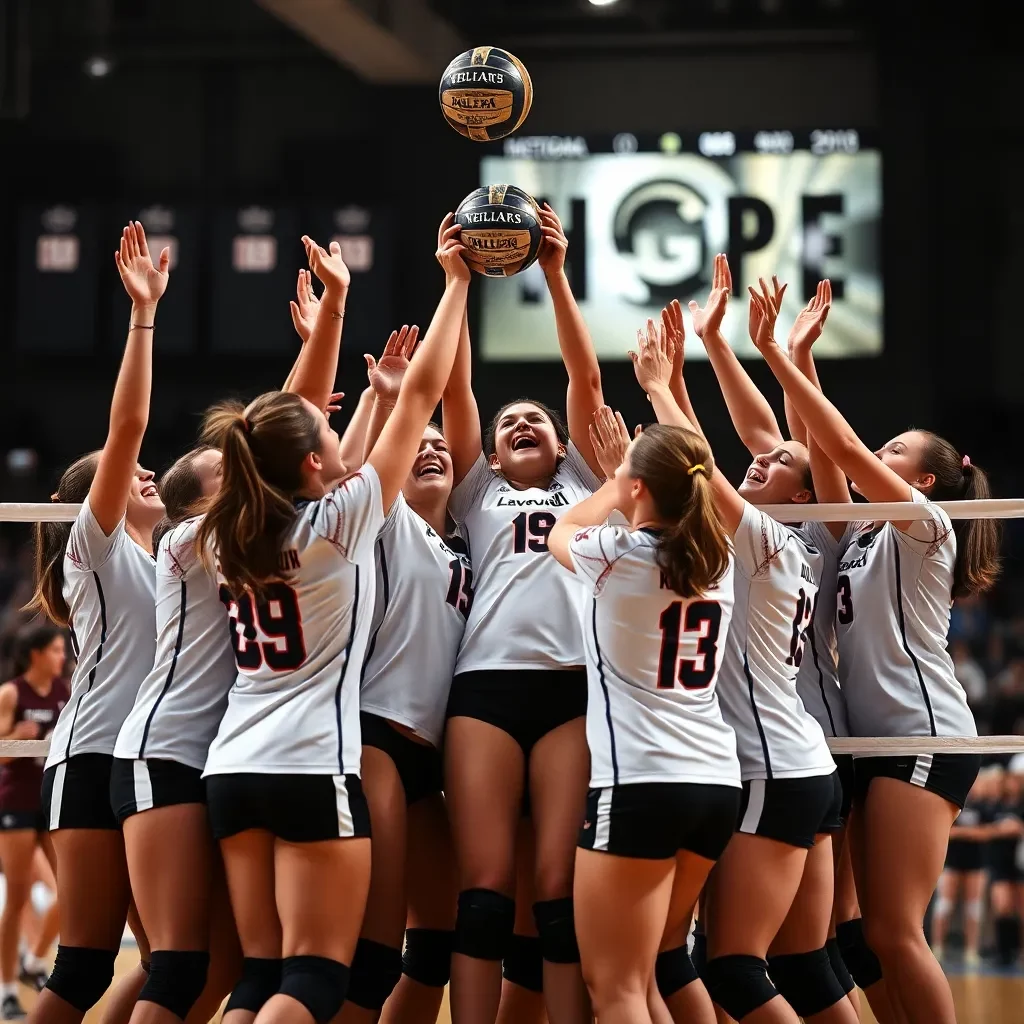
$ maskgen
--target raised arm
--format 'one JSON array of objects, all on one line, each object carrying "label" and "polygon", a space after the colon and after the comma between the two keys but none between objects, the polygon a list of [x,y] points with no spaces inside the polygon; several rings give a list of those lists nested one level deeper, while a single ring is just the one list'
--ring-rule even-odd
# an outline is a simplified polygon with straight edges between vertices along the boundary
[{"label": "raised arm", "polygon": [[[753,456],[771,451],[783,441],[778,422],[769,404],[745,371],[720,330],[728,296],[732,289],[732,278],[725,255],[719,253],[715,258],[712,293],[724,292],[726,300],[712,306],[711,299],[703,312],[694,302],[690,303],[695,332],[703,342],[723,395],[733,424],[742,442]],[[785,286],[780,289],[775,281],[780,302]]]},{"label": "raised arm", "polygon": [[571,290],[564,268],[568,242],[557,214],[546,202],[540,212],[543,236],[538,262],[544,273],[553,304],[559,348],[569,379],[567,394],[567,418],[570,437],[592,470],[598,474],[600,470],[590,442],[589,429],[595,413],[604,403],[599,364],[590,334]]},{"label": "raised arm", "polygon": [[784,354],[774,340],[774,326],[778,311],[770,297],[750,289],[751,297],[759,312],[758,326],[753,333],[754,343],[783,387],[811,435],[825,454],[860,490],[869,501],[879,502],[912,501],[912,488],[868,449],[839,411]]},{"label": "raised arm", "polygon": [[300,395],[323,411],[329,405],[337,373],[344,314],[350,282],[350,273],[342,258],[340,244],[332,241],[328,252],[307,236],[302,236],[310,267],[324,286],[314,326],[297,362],[287,390]]},{"label": "raised arm", "polygon": [[470,272],[461,255],[466,250],[458,240],[458,228],[449,228],[443,233],[438,258],[446,273],[446,288],[423,342],[424,352],[412,364],[405,376],[396,405],[366,461],[376,470],[381,484],[383,508],[386,515],[400,492],[418,451],[423,432],[440,400],[450,376],[459,342],[460,329],[468,293]]},{"label": "raised arm", "polygon": [[[697,432],[694,424],[680,409],[671,392],[672,354],[664,331],[658,330],[653,321],[648,320],[646,332],[637,331],[638,351],[630,351],[629,355],[633,362],[638,382],[649,396],[659,423],[678,426]],[[716,466],[711,478],[717,509],[728,532],[733,536],[741,523],[745,502]]]},{"label": "raised arm", "polygon": [[356,468],[364,462],[364,442],[374,405],[374,394],[372,388],[366,387],[361,394],[355,410],[346,427],[339,444],[339,452],[342,463],[349,470]]},{"label": "raised arm", "polygon": [[105,535],[109,536],[125,515],[132,481],[135,476],[142,442],[148,422],[152,380],[152,354],[155,312],[168,283],[169,251],[166,247],[160,254],[157,266],[152,262],[142,223],[136,222],[125,227],[115,260],[125,288],[133,302],[127,341],[111,404],[108,435],[100,455],[95,476],[89,494],[89,502],[94,516]]},{"label": "raised arm", "polygon": [[673,300],[661,312],[662,329],[671,343],[673,354],[673,367],[670,388],[675,401],[681,410],[692,423],[697,432],[703,436],[703,432],[689,398],[684,376],[685,330],[681,306],[678,300]]},{"label": "raised arm", "polygon": [[570,542],[577,531],[584,527],[598,525],[604,523],[615,508],[618,498],[618,488],[613,479],[608,479],[595,493],[570,508],[560,517],[552,528],[547,541],[548,549],[561,565],[575,573],[575,568],[569,550]]},{"label": "raised arm", "polygon": [[299,269],[296,291],[296,299],[289,302],[290,311],[294,327],[301,340],[300,350],[292,367],[282,387],[282,391],[291,391],[295,375],[316,321],[319,308],[319,300],[313,291],[311,274],[308,270]]},{"label": "raised arm", "polygon": [[391,332],[380,360],[376,361],[371,354],[365,354],[368,380],[374,399],[364,441],[364,457],[368,456],[396,405],[404,376],[416,347],[419,335],[419,327],[404,325],[400,330]]},{"label": "raised arm", "polygon": [[[456,358],[442,396],[442,424],[452,460],[454,485],[461,483],[482,452],[482,434],[478,406],[472,388],[472,361],[467,306],[463,312]],[[438,239],[438,252],[443,251],[442,240],[444,232],[451,228],[455,215],[448,213],[440,226]]]}]

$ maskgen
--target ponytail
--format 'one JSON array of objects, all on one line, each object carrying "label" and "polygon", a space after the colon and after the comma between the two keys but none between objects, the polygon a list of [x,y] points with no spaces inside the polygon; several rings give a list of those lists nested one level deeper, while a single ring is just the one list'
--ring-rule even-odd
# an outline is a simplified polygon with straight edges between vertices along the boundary
[{"label": "ponytail", "polygon": [[203,483],[195,467],[196,457],[207,451],[213,450],[212,446],[203,444],[198,446],[179,458],[164,473],[159,482],[159,493],[165,509],[165,515],[153,529],[152,544],[155,553],[158,549],[160,541],[165,534],[184,521],[202,513],[204,504]]},{"label": "ponytail", "polygon": [[280,546],[283,535],[297,516],[293,497],[303,486],[301,468],[306,455],[320,450],[319,422],[297,394],[274,392],[259,396],[247,409],[237,402],[222,402],[207,411],[201,434],[202,443],[222,451],[222,477],[219,490],[211,500],[197,534],[196,548],[210,571],[210,550],[216,551],[217,567],[234,596],[249,590],[258,596],[268,582],[279,577]]},{"label": "ponytail", "polygon": [[668,586],[683,598],[697,597],[715,586],[728,570],[730,555],[728,535],[719,517],[711,484],[714,462],[706,441],[700,435],[680,427],[655,424],[644,431],[634,444],[630,454],[630,475],[643,481],[665,523],[657,547],[658,564]]},{"label": "ponytail", "polygon": [[[1002,534],[1002,524],[996,519],[954,520],[953,527],[957,542],[957,551],[952,592],[952,597],[961,597],[983,592],[993,587],[1001,569],[1000,551]],[[972,463],[968,457],[960,455],[948,441],[930,432],[922,431],[925,441],[920,471],[935,475],[935,482],[927,496],[933,501],[986,499],[993,496],[986,472]]]},{"label": "ponytail", "polygon": [[[41,613],[58,626],[65,627],[69,625],[70,611],[63,594],[64,576],[64,558],[70,536],[72,522],[41,522],[34,525],[34,593],[24,610]],[[80,504],[87,498],[98,465],[99,453],[94,452],[80,458],[65,471],[52,498],[55,502]]]}]

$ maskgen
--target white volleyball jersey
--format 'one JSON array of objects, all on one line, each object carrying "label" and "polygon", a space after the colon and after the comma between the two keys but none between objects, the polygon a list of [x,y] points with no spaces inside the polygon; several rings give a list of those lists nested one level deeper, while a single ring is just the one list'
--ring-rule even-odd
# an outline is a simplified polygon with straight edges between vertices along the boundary
[{"label": "white volleyball jersey", "polygon": [[139,687],[152,669],[156,645],[155,574],[154,559],[127,535],[124,518],[107,537],[93,515],[88,496],[71,528],[63,562],[63,595],[70,610],[70,628],[77,661],[72,679],[70,699],[62,711],[53,732],[46,768],[78,755],[92,753],[111,755],[121,726],[134,704]]},{"label": "white volleyball jersey", "polygon": [[840,677],[854,736],[975,736],[975,720],[946,648],[957,546],[951,523],[945,512],[914,490],[914,501],[926,504],[930,518],[912,522],[905,533],[890,524],[857,523],[839,563],[837,625],[840,656]]},{"label": "white volleyball jersey", "polygon": [[248,594],[228,605],[238,674],[207,760],[205,775],[236,773],[358,775],[360,766],[359,681],[374,605],[374,543],[384,520],[379,477],[368,463],[319,501],[298,503],[296,518],[282,541],[280,559],[282,581],[269,585],[258,605]]},{"label": "white volleyball jersey", "polygon": [[836,598],[839,556],[845,545],[845,535],[837,541],[824,522],[809,522],[789,528],[804,541],[805,546],[817,550],[821,556],[818,589],[812,609],[811,626],[807,633],[807,642],[797,677],[797,691],[806,709],[820,725],[826,736],[843,737],[850,735],[845,700],[839,684],[838,669],[838,653],[835,624]]},{"label": "white volleyball jersey", "polygon": [[657,532],[604,525],[578,531],[570,543],[570,555],[589,600],[584,611],[588,686],[587,734],[591,757],[591,788],[637,783],[681,782],[740,785],[735,735],[722,716],[715,690],[720,662],[733,611],[733,564],[716,586],[697,598],[685,599],[667,587],[657,563]]},{"label": "white volleyball jersey", "polygon": [[549,487],[517,490],[491,469],[482,453],[464,480],[453,490],[448,507],[465,535],[474,567],[474,598],[458,658],[456,673],[501,669],[554,669],[583,666],[585,662],[580,617],[583,596],[572,575],[548,553],[547,537],[555,522],[568,508],[590,496],[601,483],[571,442]]},{"label": "white volleyball jersey", "polygon": [[447,701],[458,651],[473,598],[471,566],[460,537],[448,541],[437,534],[399,495],[376,542],[376,605],[360,690],[360,709],[403,725],[435,746],[441,745]]},{"label": "white volleyball jersey", "polygon": [[807,777],[832,773],[835,767],[821,728],[804,707],[796,690],[796,678],[806,653],[805,646],[821,569],[822,554],[794,531],[778,523],[747,502],[734,539],[735,572],[734,589],[734,614],[717,688],[725,719],[735,730],[743,780]]},{"label": "white volleyball jersey", "polygon": [[156,563],[156,613],[157,641],[154,665],[140,688],[132,710],[122,726],[114,750],[115,757],[131,759],[153,758],[173,760],[200,770],[205,766],[209,748],[220,723],[237,672],[229,632],[226,602],[221,599],[217,582],[207,571],[194,546],[201,518],[180,523],[161,538]]}]

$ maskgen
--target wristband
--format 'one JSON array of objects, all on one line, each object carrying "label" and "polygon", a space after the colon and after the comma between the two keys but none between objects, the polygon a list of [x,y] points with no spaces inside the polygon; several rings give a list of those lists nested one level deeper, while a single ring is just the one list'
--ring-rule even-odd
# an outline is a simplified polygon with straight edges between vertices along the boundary
[{"label": "wristband", "polygon": [[131,323],[130,324],[129,330],[154,330],[155,325],[142,325]]}]

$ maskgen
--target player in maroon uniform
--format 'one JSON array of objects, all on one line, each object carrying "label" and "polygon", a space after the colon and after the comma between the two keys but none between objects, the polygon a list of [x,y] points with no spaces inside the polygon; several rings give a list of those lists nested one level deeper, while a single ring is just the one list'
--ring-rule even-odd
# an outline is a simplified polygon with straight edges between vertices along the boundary
[{"label": "player in maroon uniform", "polygon": [[[0,773],[0,859],[6,879],[6,898],[0,920],[0,1019],[17,1019],[25,1014],[17,998],[19,930],[22,912],[30,896],[33,878],[33,858],[47,826],[41,812],[40,796],[44,758],[25,757],[4,759]],[[4,738],[34,740],[48,737],[70,694],[62,677],[65,661],[65,634],[50,624],[31,627],[20,639],[20,676],[0,686],[0,735]],[[40,990],[46,981],[46,969],[40,958],[45,949],[29,953],[21,971],[24,982]]]}]

